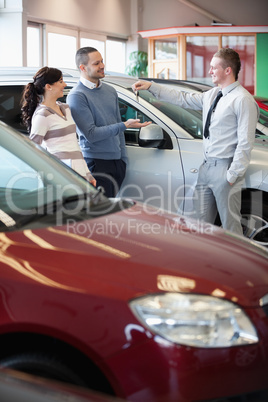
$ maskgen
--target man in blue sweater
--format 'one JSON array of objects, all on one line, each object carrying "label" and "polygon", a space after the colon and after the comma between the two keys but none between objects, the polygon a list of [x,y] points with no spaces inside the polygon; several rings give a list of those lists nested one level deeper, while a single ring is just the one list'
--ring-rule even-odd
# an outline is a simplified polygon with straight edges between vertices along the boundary
[{"label": "man in blue sweater", "polygon": [[105,76],[103,58],[96,48],[84,47],[78,50],[76,54],[76,63],[81,75],[80,80],[76,87],[71,90],[67,98],[67,103],[69,104],[73,118],[77,126],[80,146],[85,160],[90,170],[94,176],[97,182],[97,186],[104,186],[106,197],[115,197],[124,179],[126,170],[127,158],[124,135],[125,129],[129,127],[138,128],[148,125],[151,122],[140,123],[140,120],[132,119],[122,122],[119,109],[117,93],[115,89],[99,80]]}]

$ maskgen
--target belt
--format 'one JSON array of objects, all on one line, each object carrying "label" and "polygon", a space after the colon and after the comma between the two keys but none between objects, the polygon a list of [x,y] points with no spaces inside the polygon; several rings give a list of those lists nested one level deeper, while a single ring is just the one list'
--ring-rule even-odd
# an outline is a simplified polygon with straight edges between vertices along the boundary
[{"label": "belt", "polygon": [[231,158],[208,158],[204,160],[204,164],[207,164],[216,166],[218,164],[227,164],[231,162],[232,162],[233,158],[234,157],[229,157]]}]

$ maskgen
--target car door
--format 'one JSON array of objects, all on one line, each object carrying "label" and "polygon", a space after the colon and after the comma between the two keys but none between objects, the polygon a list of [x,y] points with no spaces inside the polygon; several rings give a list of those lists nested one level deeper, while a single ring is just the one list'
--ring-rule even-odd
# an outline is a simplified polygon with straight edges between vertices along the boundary
[{"label": "car door", "polygon": [[175,212],[182,212],[184,204],[185,190],[184,182],[185,184],[184,173],[177,139],[172,129],[172,121],[171,127],[165,124],[164,120],[167,116],[161,116],[160,111],[156,116],[154,109],[147,105],[141,100],[137,101],[119,92],[119,104],[122,120],[125,121],[131,118],[137,118],[142,122],[149,121],[160,126],[163,131],[165,142],[160,148],[146,148],[139,145],[139,129],[128,128],[125,132],[125,139],[127,148],[128,160],[128,164],[125,178],[118,196],[127,197],[144,202],[144,207],[152,205],[159,209],[163,209]]}]

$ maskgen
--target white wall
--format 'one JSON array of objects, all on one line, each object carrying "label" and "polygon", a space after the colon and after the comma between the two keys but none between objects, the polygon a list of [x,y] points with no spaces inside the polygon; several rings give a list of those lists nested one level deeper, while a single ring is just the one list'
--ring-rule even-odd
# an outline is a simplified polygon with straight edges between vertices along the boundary
[{"label": "white wall", "polygon": [[23,12],[22,0],[0,0],[0,66],[7,66],[7,58],[9,65],[17,66],[21,66],[24,60],[23,48],[26,42],[26,31],[27,21]]},{"label": "white wall", "polygon": [[128,37],[131,33],[130,14],[131,0],[24,0],[24,8],[27,13],[29,18],[44,20],[57,23],[70,25],[95,32],[108,34],[115,36],[121,36]]},{"label": "white wall", "polygon": [[[237,25],[268,25],[268,0],[0,0],[0,64],[5,57],[6,49],[15,49],[10,61],[11,65],[23,65],[25,61],[25,55],[22,51],[22,44],[26,42],[26,21],[50,22],[52,24],[69,27],[73,27],[93,33],[129,39],[128,52],[138,49],[147,51],[148,41],[138,35],[136,31],[175,26],[200,25],[210,25],[214,16],[221,20]],[[9,13],[3,8],[9,8]],[[21,12],[17,9],[21,7]]]}]

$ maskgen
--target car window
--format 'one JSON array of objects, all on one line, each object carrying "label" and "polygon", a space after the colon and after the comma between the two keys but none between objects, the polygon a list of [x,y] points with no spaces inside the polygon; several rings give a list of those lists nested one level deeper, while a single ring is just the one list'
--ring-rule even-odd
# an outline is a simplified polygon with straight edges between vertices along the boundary
[{"label": "car window", "polygon": [[[139,119],[141,123],[148,121],[152,121],[152,119],[147,116],[137,109],[125,101],[119,98],[119,107],[122,121],[124,122],[130,119]],[[140,129],[130,128],[125,129],[125,139],[126,145],[131,146],[139,146],[139,133]],[[173,147],[172,142],[169,135],[164,131],[165,142],[163,142],[163,149],[172,149]]]},{"label": "car window", "polygon": [[13,188],[30,191],[36,190],[41,187],[43,187],[43,183],[38,172],[31,167],[24,161],[19,158],[15,155],[4,148],[0,146],[0,158],[1,162],[0,167],[0,187],[8,189]]},{"label": "car window", "polygon": [[148,121],[150,121],[150,118],[144,114],[139,110],[135,108],[131,105],[125,101],[121,99],[119,99],[119,107],[122,121],[124,122],[128,120],[129,119],[139,119],[141,123]]},{"label": "car window", "polygon": [[29,214],[32,213],[33,209],[38,203],[38,197],[44,189],[44,184],[41,178],[40,173],[33,168],[26,162],[5,148],[0,145],[0,158],[1,162],[0,167],[0,203],[1,207],[0,226],[0,232],[9,224],[2,224],[8,216],[8,221],[15,223],[14,222],[12,216],[23,213],[30,210]]},{"label": "car window", "polygon": [[[128,120],[129,119],[140,119],[140,122],[143,122],[151,120],[148,118],[138,110],[133,107],[126,102],[122,100],[119,100],[119,108],[121,116],[122,121],[124,122]],[[127,145],[138,145],[138,143],[139,129],[131,128],[129,128],[125,130],[125,140]]]},{"label": "car window", "polygon": [[[6,86],[1,86],[0,95],[0,119],[7,124],[16,129],[24,134],[28,134],[26,127],[22,124],[21,113],[21,99],[24,87],[23,85],[10,85]],[[58,100],[66,104],[66,98],[69,91],[71,87],[66,87],[64,91],[64,96]]]},{"label": "car window", "polygon": [[163,113],[165,114],[176,123],[191,135],[195,138],[202,138],[203,134],[202,121],[202,111],[197,111],[190,109],[184,109],[176,105],[170,104],[171,103],[161,101],[157,99],[148,91],[141,91],[138,95],[151,104]]},{"label": "car window", "polygon": [[21,98],[24,87],[23,85],[13,85],[15,86],[9,85],[11,86],[1,86],[0,97],[0,120],[4,121],[5,123],[22,132],[25,133],[27,132],[26,127],[22,125],[21,118]]}]

